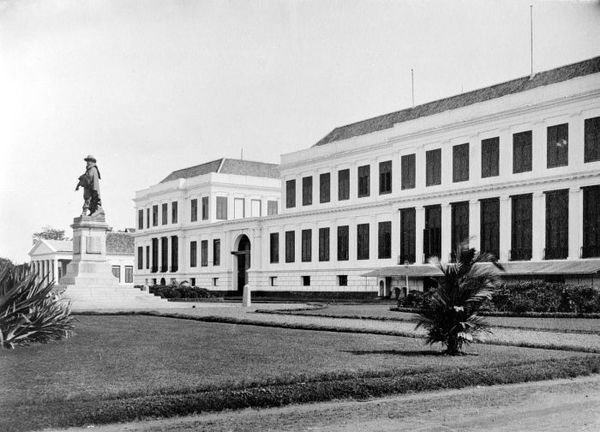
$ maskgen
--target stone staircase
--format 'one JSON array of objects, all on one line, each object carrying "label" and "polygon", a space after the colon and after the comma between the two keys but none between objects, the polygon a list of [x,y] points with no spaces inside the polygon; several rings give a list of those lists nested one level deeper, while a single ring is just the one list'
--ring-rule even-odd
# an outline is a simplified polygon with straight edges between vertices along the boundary
[{"label": "stone staircase", "polygon": [[114,310],[132,311],[139,310],[151,310],[169,308],[173,306],[167,300],[133,287],[112,284],[108,286],[106,285],[67,286],[65,290],[60,294],[65,301],[70,301],[72,312],[91,311]]}]

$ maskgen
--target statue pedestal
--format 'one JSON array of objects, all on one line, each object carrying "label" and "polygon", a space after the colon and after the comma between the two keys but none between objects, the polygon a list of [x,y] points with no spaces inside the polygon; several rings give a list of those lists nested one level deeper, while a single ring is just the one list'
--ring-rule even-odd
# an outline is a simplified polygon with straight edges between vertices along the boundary
[{"label": "statue pedestal", "polygon": [[111,265],[106,258],[106,233],[110,230],[103,214],[95,217],[83,216],[75,218],[72,225],[73,231],[73,260],[68,264],[66,274],[60,280],[59,290],[64,299],[70,301],[72,310],[76,311],[106,309],[115,309],[124,310],[169,307],[168,303],[160,298],[132,287],[120,285],[117,279],[112,273]]}]

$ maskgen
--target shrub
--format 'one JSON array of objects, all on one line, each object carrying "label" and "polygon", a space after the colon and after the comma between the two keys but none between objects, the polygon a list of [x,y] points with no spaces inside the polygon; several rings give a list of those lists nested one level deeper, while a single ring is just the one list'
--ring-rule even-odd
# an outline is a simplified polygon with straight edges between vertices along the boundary
[{"label": "shrub", "polygon": [[4,348],[12,349],[16,346],[37,342],[45,342],[69,337],[73,327],[69,304],[63,301],[53,292],[53,283],[47,283],[47,278],[36,282],[36,275],[29,272],[28,266],[18,266],[12,269],[7,267],[0,270],[0,344]]},{"label": "shrub", "polygon": [[211,298],[215,297],[207,288],[194,287],[180,284],[179,286],[154,286],[150,288],[152,293],[161,297],[169,299],[174,298]]}]

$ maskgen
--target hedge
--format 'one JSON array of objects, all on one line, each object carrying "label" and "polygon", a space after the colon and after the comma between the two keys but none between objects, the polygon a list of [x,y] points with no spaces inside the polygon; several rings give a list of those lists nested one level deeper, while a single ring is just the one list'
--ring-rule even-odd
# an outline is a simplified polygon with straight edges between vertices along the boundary
[{"label": "hedge", "polygon": [[[491,301],[485,304],[481,311],[519,314],[528,312],[543,313],[568,313],[579,314],[600,313],[600,291],[591,287],[538,281],[528,281],[524,282],[509,282],[502,285],[494,293]],[[398,307],[407,308],[426,309],[429,305],[431,294],[413,290],[408,296],[398,299]]]},{"label": "hedge", "polygon": [[208,289],[194,286],[169,286],[155,285],[149,287],[150,293],[154,294],[167,299],[183,299],[210,298],[216,298]]}]

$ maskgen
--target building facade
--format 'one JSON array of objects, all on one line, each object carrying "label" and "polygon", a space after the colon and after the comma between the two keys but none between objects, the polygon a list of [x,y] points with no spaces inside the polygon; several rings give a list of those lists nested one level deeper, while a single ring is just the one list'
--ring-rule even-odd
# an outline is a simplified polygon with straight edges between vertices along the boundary
[{"label": "building facade", "polygon": [[[419,289],[432,268],[426,264],[434,256],[445,262],[452,261],[458,245],[465,242],[476,249],[494,254],[505,266],[507,276],[543,278],[588,283],[597,286],[600,267],[600,57],[337,128],[310,148],[281,156],[279,175],[281,208],[278,215],[257,214],[251,221],[210,220],[196,235],[227,239],[220,248],[230,259],[220,262],[219,273],[210,263],[193,272],[190,266],[182,276],[196,275],[197,285],[236,291],[243,280],[255,289],[273,291],[320,291],[377,292],[383,296],[400,287]],[[167,186],[187,194],[177,183],[168,182],[149,189],[149,196]],[[138,255],[151,245],[135,239]],[[138,212],[150,214],[149,200],[144,201]],[[174,235],[166,226],[161,239]],[[189,237],[184,249],[192,251]],[[210,284],[216,277],[223,285]],[[179,279],[177,270],[171,278]]]},{"label": "building facade", "polygon": [[[73,240],[56,240],[36,239],[29,253],[31,270],[37,274],[39,279],[46,277],[48,281],[57,284],[66,273],[67,265],[73,260]],[[131,232],[108,232],[106,239],[107,260],[111,266],[113,275],[118,279],[120,284],[128,286],[133,286],[134,239]]]}]

